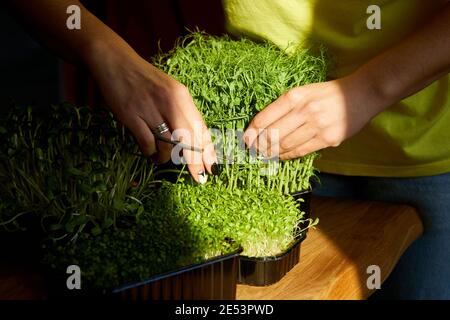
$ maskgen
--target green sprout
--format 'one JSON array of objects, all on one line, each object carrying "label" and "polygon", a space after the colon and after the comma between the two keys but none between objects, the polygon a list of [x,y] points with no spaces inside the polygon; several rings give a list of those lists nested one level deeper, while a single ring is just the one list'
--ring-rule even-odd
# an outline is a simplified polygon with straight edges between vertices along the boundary
[{"label": "green sprout", "polygon": [[286,248],[304,231],[296,228],[303,219],[304,212],[299,212],[298,203],[291,197],[286,197],[273,190],[262,190],[256,193],[249,189],[228,189],[223,186],[211,183],[203,186],[187,182],[174,184],[165,182],[157,189],[148,189],[148,195],[144,204],[144,212],[132,219],[121,217],[120,222],[125,226],[119,229],[110,229],[98,235],[81,234],[75,245],[56,247],[46,255],[46,261],[61,273],[66,265],[75,263],[84,271],[83,278],[95,288],[109,288],[132,281],[144,280],[150,275],[157,274],[223,254],[235,251],[241,246],[245,249],[242,254],[249,256],[261,256],[276,255]]},{"label": "green sprout", "polygon": [[14,107],[0,120],[0,229],[10,231],[22,228],[29,217],[37,217],[46,236],[44,243],[46,264],[59,272],[72,263],[79,265],[87,282],[94,288],[108,288],[170,270],[243,248],[243,254],[254,257],[269,256],[281,253],[308,228],[318,223],[309,219],[307,228],[299,230],[305,219],[297,203],[289,194],[293,192],[310,189],[310,179],[314,174],[315,153],[295,160],[283,162],[267,162],[256,159],[244,149],[240,149],[239,134],[227,136],[226,133],[242,132],[256,113],[292,87],[325,80],[326,66],[324,55],[297,48],[288,55],[269,43],[256,43],[243,39],[236,41],[226,37],[211,37],[201,33],[194,33],[180,42],[172,52],[155,58],[155,64],[188,87],[208,126],[221,133],[216,142],[218,154],[240,158],[239,162],[224,161],[222,173],[213,177],[204,185],[195,184],[184,169],[176,170],[177,178],[173,183],[161,180],[162,172],[139,152],[137,145],[130,133],[114,119],[109,111],[62,104],[43,110]]},{"label": "green sprout", "polygon": [[113,119],[111,113],[102,111],[94,112],[85,108],[64,104],[45,110],[37,111],[30,108],[13,107],[8,115],[0,120],[0,140],[1,144],[0,153],[0,226],[9,230],[20,227],[21,218],[26,219],[28,215],[38,215],[43,229],[53,239],[75,238],[83,230],[99,234],[103,229],[115,224],[116,216],[124,214],[134,214],[140,210],[142,206],[139,200],[143,192],[152,182],[154,166],[138,153],[137,147],[129,134]]},{"label": "green sprout", "polygon": [[[285,194],[310,189],[310,179],[314,174],[313,160],[319,155],[314,153],[292,161],[278,163],[262,162],[252,158],[248,153],[242,154],[241,141],[237,138],[239,134],[231,135],[227,142],[227,132],[242,132],[248,125],[253,117],[265,107],[291,88],[325,80],[327,68],[327,64],[323,50],[318,55],[307,49],[295,48],[288,55],[270,42],[256,43],[247,39],[233,40],[226,36],[214,37],[198,32],[194,32],[181,40],[171,52],[160,55],[154,59],[154,64],[175,78],[188,88],[208,127],[217,129],[221,134],[222,147],[217,150],[219,154],[226,155],[221,160],[225,160],[231,154],[235,159],[239,157],[245,161],[229,163],[224,161],[223,175],[213,179],[223,181],[229,188],[272,189]],[[260,174],[272,169],[275,174]]]}]

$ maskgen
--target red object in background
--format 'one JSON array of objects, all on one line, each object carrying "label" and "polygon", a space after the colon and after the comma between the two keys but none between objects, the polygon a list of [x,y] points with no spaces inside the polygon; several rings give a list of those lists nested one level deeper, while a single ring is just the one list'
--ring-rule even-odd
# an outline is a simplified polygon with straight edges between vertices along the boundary
[{"label": "red object in background", "polygon": [[[174,47],[176,39],[185,34],[190,30],[200,29],[214,35],[225,34],[224,17],[221,0],[166,0],[162,1],[140,0],[85,0],[81,2],[92,12],[129,43],[144,59],[148,60],[160,50],[167,51]],[[62,99],[80,105],[94,106],[102,104],[102,99],[97,86],[84,68],[65,63],[61,69],[62,89]]]}]

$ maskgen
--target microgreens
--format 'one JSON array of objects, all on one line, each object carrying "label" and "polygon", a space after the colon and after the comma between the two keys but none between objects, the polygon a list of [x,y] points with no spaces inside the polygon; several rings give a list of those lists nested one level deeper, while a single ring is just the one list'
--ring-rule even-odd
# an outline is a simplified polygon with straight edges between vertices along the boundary
[{"label": "microgreens", "polygon": [[[133,214],[141,209],[140,201],[136,201],[151,181],[154,165],[147,165],[147,160],[137,153],[137,148],[128,133],[106,112],[92,112],[87,109],[64,104],[40,112],[34,111],[30,108],[24,109],[13,107],[9,115],[1,120],[0,127],[4,129],[0,133],[0,192],[2,205],[10,207],[0,211],[0,225],[8,228],[19,227],[20,216],[28,214],[39,214],[43,228],[54,239],[68,237],[73,240],[87,225],[90,232],[97,233],[113,224],[118,214]],[[133,183],[139,185],[133,188]]]},{"label": "microgreens", "polygon": [[[175,171],[176,179],[173,183],[159,180],[163,172],[141,155],[133,138],[125,128],[116,122],[110,112],[65,104],[54,106],[47,110],[13,107],[5,117],[0,118],[0,228],[9,230],[21,228],[23,221],[30,215],[38,216],[47,235],[45,263],[60,271],[70,264],[78,264],[83,271],[84,279],[94,287],[105,288],[146,278],[152,275],[232,251],[241,245],[248,256],[266,256],[280,254],[303,230],[297,230],[304,214],[289,193],[310,189],[310,179],[314,174],[315,153],[292,161],[263,163],[240,149],[241,141],[235,135],[227,136],[226,131],[241,131],[245,129],[254,115],[290,88],[325,79],[326,66],[323,54],[313,55],[309,50],[295,49],[289,56],[270,43],[256,43],[243,39],[237,41],[224,37],[217,38],[194,32],[169,53],[155,58],[155,64],[187,86],[208,126],[220,133],[223,140],[218,153],[228,157],[227,149],[230,145],[232,154],[246,160],[239,163],[223,162],[223,170],[204,185],[194,184],[185,170]],[[310,220],[308,228],[318,222]]]},{"label": "microgreens", "polygon": [[86,281],[99,288],[106,288],[124,283],[132,279],[136,281],[146,279],[148,275],[160,273],[191,263],[200,262],[206,259],[235,250],[241,245],[244,249],[243,254],[250,256],[276,255],[286,248],[303,230],[293,232],[305,213],[299,213],[298,204],[292,197],[286,197],[273,190],[260,190],[257,194],[249,189],[237,189],[231,190],[216,184],[201,186],[186,182],[174,184],[165,182],[157,189],[149,189],[144,203],[145,213],[132,218],[123,216],[118,220],[123,226],[118,229],[110,229],[99,235],[81,234],[76,246],[59,246],[46,257],[48,263],[56,268],[74,263],[80,266],[81,270],[86,270],[83,276]]},{"label": "microgreens", "polygon": [[[239,132],[246,128],[254,116],[265,107],[291,88],[315,82],[325,81],[327,64],[323,52],[315,56],[310,50],[294,47],[289,56],[270,42],[256,43],[247,39],[233,40],[227,37],[213,37],[199,32],[195,32],[181,40],[171,52],[156,57],[153,63],[185,85],[189,90],[208,127],[217,129],[221,134],[219,155],[231,156],[240,156],[248,160],[243,163],[230,163],[224,161],[223,175],[213,179],[216,181],[220,180],[230,188],[273,189],[285,194],[310,189],[310,179],[314,174],[313,161],[317,156],[317,152],[289,162],[275,163],[256,161],[247,154],[239,154],[242,144],[238,134],[231,135],[231,141],[226,141],[230,131]],[[277,169],[276,174],[260,174],[267,169]]]}]

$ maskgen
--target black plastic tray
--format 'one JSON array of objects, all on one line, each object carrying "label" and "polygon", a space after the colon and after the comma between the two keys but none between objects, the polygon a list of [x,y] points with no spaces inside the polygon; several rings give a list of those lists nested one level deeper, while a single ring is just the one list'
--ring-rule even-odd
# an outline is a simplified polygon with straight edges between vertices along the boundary
[{"label": "black plastic tray", "polygon": [[130,284],[117,288],[112,291],[112,295],[119,295],[122,300],[142,301],[151,300],[234,300],[236,296],[236,292],[238,264],[238,257],[241,250],[237,252],[213,258],[201,263],[184,267],[180,269],[153,277],[145,281]]},{"label": "black plastic tray", "polygon": [[238,266],[238,257],[242,249],[232,253],[212,258],[203,262],[183,267],[173,271],[153,276],[146,280],[127,284],[110,290],[96,291],[83,288],[83,282],[81,290],[68,290],[66,286],[66,280],[69,275],[57,275],[47,269],[47,287],[50,299],[80,298],[78,299],[95,298],[129,301],[172,300],[234,300],[236,295],[237,276]]},{"label": "black plastic tray", "polygon": [[[239,256],[239,268],[238,283],[256,286],[265,286],[270,285],[279,281],[299,262],[301,243],[306,237],[306,229],[297,239],[296,238],[286,251],[275,256],[261,257],[257,257]],[[300,203],[300,210],[306,212],[302,219],[309,219],[311,215],[310,212],[311,189],[290,194]],[[298,227],[300,230],[307,226],[307,223],[300,223]],[[303,202],[299,200],[303,198]]]}]

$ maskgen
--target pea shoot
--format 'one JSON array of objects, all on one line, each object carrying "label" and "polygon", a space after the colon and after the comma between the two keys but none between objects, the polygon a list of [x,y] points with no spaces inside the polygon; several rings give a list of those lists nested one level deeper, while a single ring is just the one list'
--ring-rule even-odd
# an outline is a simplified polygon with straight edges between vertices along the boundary
[{"label": "pea shoot", "polygon": [[[154,64],[187,86],[208,126],[220,134],[216,142],[218,153],[241,161],[224,162],[222,172],[203,185],[194,184],[184,168],[176,171],[176,182],[163,181],[154,164],[141,155],[131,134],[115,120],[109,111],[75,106],[65,103],[43,110],[13,106],[6,115],[0,117],[0,229],[10,231],[23,229],[24,222],[31,216],[38,217],[44,232],[45,263],[59,272],[72,263],[80,266],[85,280],[92,288],[106,288],[147,278],[153,275],[243,248],[243,254],[256,257],[275,255],[285,250],[302,231],[298,227],[304,219],[304,212],[300,212],[298,203],[288,194],[310,188],[310,180],[315,174],[313,163],[318,154],[314,153],[298,159],[279,163],[261,161],[240,147],[239,133],[245,129],[255,114],[292,87],[325,80],[327,64],[324,54],[293,47],[288,55],[271,43],[256,43],[246,39],[234,40],[227,37],[213,37],[196,31],[179,42],[171,52],[155,57]],[[308,228],[318,223],[309,219]]]}]

